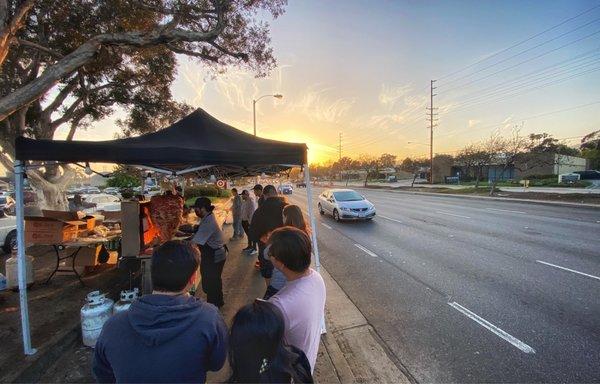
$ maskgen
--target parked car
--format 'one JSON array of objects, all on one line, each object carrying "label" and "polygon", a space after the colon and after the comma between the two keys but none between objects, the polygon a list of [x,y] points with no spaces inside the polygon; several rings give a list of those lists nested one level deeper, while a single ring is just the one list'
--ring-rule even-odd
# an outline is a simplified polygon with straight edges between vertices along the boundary
[{"label": "parked car", "polygon": [[580,176],[580,180],[600,180],[600,171],[596,170],[588,170],[584,171],[577,171],[572,173],[579,174]]},{"label": "parked car", "polygon": [[78,192],[78,193],[83,194],[100,194],[101,192],[99,188],[95,187],[82,187]]},{"label": "parked car", "polygon": [[319,197],[318,208],[320,215],[331,214],[336,221],[345,220],[372,220],[376,214],[376,210],[373,204],[367,200],[364,196],[351,189],[333,189],[324,191]]},{"label": "parked car", "polygon": [[117,196],[106,194],[93,194],[91,195],[86,195],[82,196],[85,203],[89,203],[97,205],[93,208],[89,208],[85,209],[85,213],[92,213],[98,211],[120,211],[121,209],[120,198]]},{"label": "parked car", "polygon": [[283,184],[278,187],[278,192],[281,194],[291,194],[293,193],[293,189],[291,185],[287,184]]},{"label": "parked car", "polygon": [[103,192],[104,194],[117,195],[119,194],[119,188],[115,187],[108,187],[103,190]]},{"label": "parked car", "polygon": [[6,215],[0,218],[0,240],[2,240],[2,250],[6,253],[10,253],[12,249],[16,244],[16,235],[17,237],[16,228],[16,218],[13,216],[6,216]]},{"label": "parked car", "polygon": [[306,183],[304,182],[297,182],[296,185],[297,188],[306,188]]}]

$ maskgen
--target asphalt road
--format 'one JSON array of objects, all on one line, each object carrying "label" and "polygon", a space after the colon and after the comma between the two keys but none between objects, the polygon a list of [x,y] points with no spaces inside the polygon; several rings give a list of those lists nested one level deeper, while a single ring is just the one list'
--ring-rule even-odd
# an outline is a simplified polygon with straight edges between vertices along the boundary
[{"label": "asphalt road", "polygon": [[[600,209],[580,208],[407,194],[386,191],[358,190],[377,206],[378,216],[371,222],[336,223],[331,217],[318,217],[317,227],[322,263],[366,317],[401,364],[420,382],[600,382]],[[306,207],[306,191],[295,190],[289,201]],[[318,188],[314,190],[315,213],[317,196],[323,190]]]}]

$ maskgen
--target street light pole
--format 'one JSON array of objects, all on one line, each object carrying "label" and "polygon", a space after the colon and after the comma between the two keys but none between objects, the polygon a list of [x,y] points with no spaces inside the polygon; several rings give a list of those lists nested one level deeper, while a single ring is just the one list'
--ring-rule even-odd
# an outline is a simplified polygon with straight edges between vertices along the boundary
[{"label": "street light pole", "polygon": [[267,97],[273,97],[279,99],[283,98],[283,94],[269,94],[267,95],[263,95],[256,99],[253,99],[253,122],[254,136],[257,136],[256,125],[256,103],[261,99]]}]

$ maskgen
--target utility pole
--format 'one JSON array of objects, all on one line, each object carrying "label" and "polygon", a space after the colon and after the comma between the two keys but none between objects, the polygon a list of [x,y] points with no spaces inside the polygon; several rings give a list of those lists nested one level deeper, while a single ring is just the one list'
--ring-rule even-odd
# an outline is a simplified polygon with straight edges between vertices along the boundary
[{"label": "utility pole", "polygon": [[339,160],[341,160],[342,154],[342,134],[340,131],[339,136],[339,149],[338,147],[339,151],[338,151],[339,153]]},{"label": "utility pole", "polygon": [[436,120],[433,116],[437,116],[437,113],[434,113],[435,108],[434,107],[433,97],[437,95],[432,92],[437,88],[433,86],[436,80],[430,80],[430,107],[428,108],[429,112],[430,134],[430,184],[433,184],[434,177],[433,172],[433,128],[438,125],[434,124]]}]

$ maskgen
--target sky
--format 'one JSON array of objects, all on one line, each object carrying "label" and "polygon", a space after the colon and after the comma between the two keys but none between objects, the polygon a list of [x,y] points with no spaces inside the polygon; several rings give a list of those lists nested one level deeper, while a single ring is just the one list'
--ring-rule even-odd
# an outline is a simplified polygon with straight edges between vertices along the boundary
[{"label": "sky", "polygon": [[[310,162],[322,162],[337,159],[340,132],[342,137],[342,155],[352,157],[390,153],[401,158],[429,156],[429,125],[426,108],[430,101],[430,80],[435,79],[434,105],[438,120],[434,129],[434,152],[454,154],[465,145],[483,140],[495,132],[507,135],[518,125],[522,134],[546,132],[575,145],[582,135],[600,128],[600,1],[528,1],[390,1],[345,0],[340,1],[290,0],[285,13],[271,23],[272,48],[279,65],[268,77],[257,79],[251,73],[234,68],[214,79],[209,79],[202,65],[191,59],[179,57],[178,75],[172,87],[174,98],[202,108],[219,119],[247,132],[252,132],[252,100],[263,95],[281,93],[282,100],[267,97],[257,102],[257,130],[259,136],[295,142],[307,142]],[[114,123],[119,113],[76,134],[76,140],[110,140],[118,130]],[[66,127],[56,136],[65,135]]]}]

